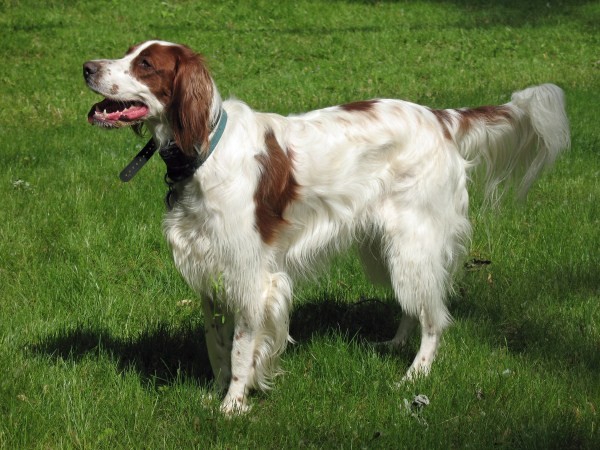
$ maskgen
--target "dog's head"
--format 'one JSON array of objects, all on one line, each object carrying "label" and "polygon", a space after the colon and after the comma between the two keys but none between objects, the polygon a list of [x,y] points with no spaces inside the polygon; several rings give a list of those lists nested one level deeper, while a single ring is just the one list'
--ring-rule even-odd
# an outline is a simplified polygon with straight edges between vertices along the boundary
[{"label": "dog's head", "polygon": [[166,129],[167,138],[174,140],[183,152],[189,154],[206,147],[213,119],[219,115],[220,99],[202,57],[185,46],[162,41],[148,41],[130,48],[122,59],[104,59],[88,61],[83,66],[83,76],[90,89],[106,98],[93,106],[88,114],[88,120],[91,124],[108,128],[132,126],[137,133],[143,124],[147,124],[152,131],[159,125],[163,125]]}]

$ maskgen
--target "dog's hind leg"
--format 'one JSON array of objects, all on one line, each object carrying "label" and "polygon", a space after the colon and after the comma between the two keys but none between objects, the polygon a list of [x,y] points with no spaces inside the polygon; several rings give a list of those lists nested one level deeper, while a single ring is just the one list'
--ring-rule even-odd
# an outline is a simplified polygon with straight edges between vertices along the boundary
[{"label": "dog's hind leg", "polygon": [[422,309],[419,320],[421,325],[421,341],[419,350],[413,362],[405,375],[404,380],[411,380],[419,376],[424,376],[428,375],[432,364],[437,352],[441,337],[442,331],[444,327],[431,321],[431,315],[424,309]]},{"label": "dog's hind leg", "polygon": [[[377,284],[387,287],[392,288],[392,284],[390,274],[382,253],[382,245],[380,236],[373,236],[361,242],[358,248],[361,261],[366,275],[371,282]],[[378,348],[385,348],[395,351],[405,346],[408,340],[418,324],[418,320],[414,317],[405,313],[402,317],[395,336],[390,340],[372,343]]]},{"label": "dog's hind leg", "polygon": [[440,233],[436,226],[436,222],[425,215],[414,214],[408,224],[389,230],[384,238],[388,268],[394,292],[404,312],[404,316],[392,343],[399,346],[405,343],[418,320],[421,326],[421,341],[419,350],[405,377],[410,379],[416,376],[428,374],[438,348],[442,332],[451,321],[445,302],[449,283],[450,274],[444,257],[445,241],[444,233]]},{"label": "dog's hind leg", "polygon": [[386,345],[390,347],[394,350],[397,350],[404,347],[419,322],[417,319],[405,313],[402,317],[399,325],[395,335],[391,340],[385,342]]}]

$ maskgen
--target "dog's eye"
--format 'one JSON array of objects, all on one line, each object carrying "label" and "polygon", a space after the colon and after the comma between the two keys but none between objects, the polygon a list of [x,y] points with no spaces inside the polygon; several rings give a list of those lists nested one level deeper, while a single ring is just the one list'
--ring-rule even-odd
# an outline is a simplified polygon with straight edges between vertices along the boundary
[{"label": "dog's eye", "polygon": [[144,58],[139,63],[139,65],[145,69],[152,69],[152,66],[148,60]]}]

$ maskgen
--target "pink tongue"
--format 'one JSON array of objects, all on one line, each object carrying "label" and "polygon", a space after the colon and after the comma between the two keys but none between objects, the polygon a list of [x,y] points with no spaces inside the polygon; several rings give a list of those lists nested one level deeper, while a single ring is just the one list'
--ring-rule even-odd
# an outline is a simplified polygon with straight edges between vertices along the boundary
[{"label": "pink tongue", "polygon": [[122,111],[111,112],[113,113],[107,113],[104,119],[110,121],[124,120],[128,120],[132,121],[144,116],[147,114],[148,110],[147,106],[132,106]]},{"label": "pink tongue", "polygon": [[121,116],[121,118],[125,118],[129,120],[135,120],[144,116],[148,113],[148,108],[145,106],[133,106],[125,110]]}]

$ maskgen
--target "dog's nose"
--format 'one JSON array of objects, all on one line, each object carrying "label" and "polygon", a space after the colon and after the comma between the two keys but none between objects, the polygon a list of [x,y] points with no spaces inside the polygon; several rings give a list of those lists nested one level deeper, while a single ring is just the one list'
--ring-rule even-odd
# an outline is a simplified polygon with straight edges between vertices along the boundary
[{"label": "dog's nose", "polygon": [[87,61],[83,66],[83,75],[86,80],[90,78],[92,76],[99,71],[100,66],[97,62],[91,61]]}]

